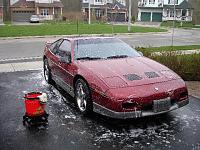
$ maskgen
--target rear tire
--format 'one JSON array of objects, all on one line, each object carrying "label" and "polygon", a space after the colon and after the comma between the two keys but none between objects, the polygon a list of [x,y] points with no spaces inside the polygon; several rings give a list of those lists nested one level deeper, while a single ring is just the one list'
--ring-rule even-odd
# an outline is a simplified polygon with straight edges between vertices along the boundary
[{"label": "rear tire", "polygon": [[89,87],[86,82],[82,79],[78,79],[75,84],[75,96],[76,104],[80,112],[84,115],[88,115],[92,114],[93,110],[93,104],[91,99],[91,95]]},{"label": "rear tire", "polygon": [[43,70],[44,68],[44,77],[47,83],[52,84],[53,82],[53,81],[50,68],[49,69],[49,65],[47,59],[44,59],[43,63],[44,62]]}]

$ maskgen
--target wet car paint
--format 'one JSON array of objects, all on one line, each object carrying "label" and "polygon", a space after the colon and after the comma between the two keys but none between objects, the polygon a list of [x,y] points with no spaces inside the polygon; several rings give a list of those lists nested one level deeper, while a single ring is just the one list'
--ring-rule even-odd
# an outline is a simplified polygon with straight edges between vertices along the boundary
[{"label": "wet car paint", "polygon": [[[9,73],[0,73],[0,98],[1,102],[0,107],[0,149],[200,149],[200,136],[199,132],[200,128],[200,101],[190,96],[190,104],[182,108],[169,113],[157,116],[137,119],[131,119],[123,120],[113,119],[96,114],[89,117],[84,117],[77,111],[72,98],[59,88],[57,89],[47,84],[44,80],[42,70],[38,71],[32,71]],[[49,114],[49,125],[46,129],[41,126],[29,130],[22,125],[22,117],[24,114],[24,94],[31,91],[47,92],[49,99],[47,106],[47,111]]]}]

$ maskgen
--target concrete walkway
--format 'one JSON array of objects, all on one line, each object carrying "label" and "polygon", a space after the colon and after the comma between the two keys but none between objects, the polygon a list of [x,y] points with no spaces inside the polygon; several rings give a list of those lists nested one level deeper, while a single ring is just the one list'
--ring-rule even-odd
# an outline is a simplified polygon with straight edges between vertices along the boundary
[{"label": "concrete walkway", "polygon": [[43,62],[41,61],[36,61],[32,62],[24,62],[14,63],[10,63],[0,64],[0,72],[9,72],[22,71],[31,70],[35,70],[42,69],[43,65]]},{"label": "concrete walkway", "polygon": [[[0,64],[0,73],[14,72],[19,71],[36,70],[42,69],[43,67],[43,62],[41,61],[34,61],[32,62],[26,62],[10,63],[6,63]],[[195,97],[200,98],[200,81],[187,81],[186,83],[188,87],[189,95],[191,95]]]}]

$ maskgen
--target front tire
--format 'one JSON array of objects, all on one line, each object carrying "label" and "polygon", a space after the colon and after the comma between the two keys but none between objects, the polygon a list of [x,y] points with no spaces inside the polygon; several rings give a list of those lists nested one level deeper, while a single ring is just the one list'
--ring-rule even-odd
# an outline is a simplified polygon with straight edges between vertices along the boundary
[{"label": "front tire", "polygon": [[75,96],[76,104],[80,112],[84,115],[90,115],[92,113],[93,109],[93,105],[92,103],[90,90],[86,82],[82,79],[78,79],[75,84]]},{"label": "front tire", "polygon": [[44,73],[44,77],[47,83],[52,84],[53,83],[50,67],[49,69],[49,65],[47,59],[44,59],[44,67],[43,65]]}]

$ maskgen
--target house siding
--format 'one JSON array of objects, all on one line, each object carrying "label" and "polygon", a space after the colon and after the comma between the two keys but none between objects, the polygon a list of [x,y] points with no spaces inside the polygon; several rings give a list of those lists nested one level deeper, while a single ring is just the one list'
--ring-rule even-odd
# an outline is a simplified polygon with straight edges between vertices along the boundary
[{"label": "house siding", "polygon": [[3,7],[0,6],[0,21],[3,20]]},{"label": "house siding", "polygon": [[[141,21],[146,20],[142,18],[142,14],[147,13],[151,13],[150,21],[152,22],[157,20],[161,22],[162,21],[174,20],[174,16],[172,14],[174,10],[173,7],[174,5],[174,0],[171,0],[170,4],[169,1],[170,0],[155,0],[155,3],[150,3],[149,4],[150,0],[139,0],[138,5],[138,21]],[[179,21],[192,21],[192,13],[193,13],[192,9],[182,9],[182,7],[184,8],[186,3],[186,6],[190,6],[183,0],[178,0],[178,3],[175,4],[176,6],[176,20]],[[162,13],[162,20],[158,18],[161,16],[161,14],[155,14],[158,13]],[[183,15],[182,10],[186,11],[186,15]]]}]

